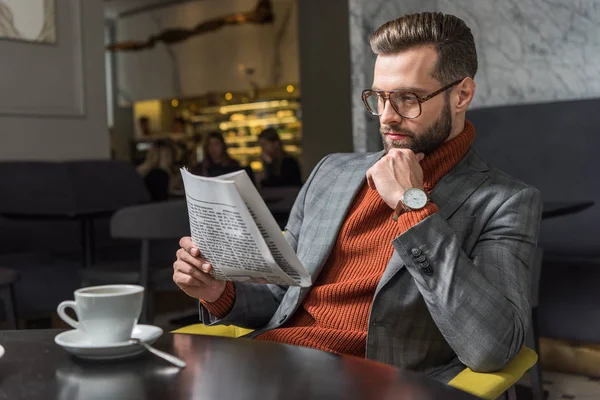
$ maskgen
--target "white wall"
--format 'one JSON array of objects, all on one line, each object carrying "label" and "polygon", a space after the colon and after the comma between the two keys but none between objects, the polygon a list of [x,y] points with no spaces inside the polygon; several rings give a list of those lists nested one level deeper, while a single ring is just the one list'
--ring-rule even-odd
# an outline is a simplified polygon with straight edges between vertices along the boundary
[{"label": "white wall", "polygon": [[[197,96],[213,91],[238,91],[249,90],[251,86],[239,69],[240,65],[255,68],[253,80],[261,87],[287,83],[295,83],[299,81],[298,61],[296,1],[292,0],[273,0],[275,19],[274,24],[256,25],[226,26],[217,31],[203,34],[170,46],[159,44],[153,49],[138,52],[118,53],[117,60],[119,101],[129,102],[142,100]],[[145,40],[167,28],[184,28],[189,29],[202,22],[218,17],[252,10],[256,5],[256,0],[239,0],[211,1],[185,3],[118,19],[116,25],[117,40]],[[280,46],[281,73],[278,78],[274,77],[276,60],[275,39],[279,30],[284,32]]]},{"label": "white wall", "polygon": [[103,47],[103,6],[101,0],[56,0],[57,43],[53,45],[0,40],[0,160],[43,160],[100,159],[109,157],[109,137],[107,128]]}]

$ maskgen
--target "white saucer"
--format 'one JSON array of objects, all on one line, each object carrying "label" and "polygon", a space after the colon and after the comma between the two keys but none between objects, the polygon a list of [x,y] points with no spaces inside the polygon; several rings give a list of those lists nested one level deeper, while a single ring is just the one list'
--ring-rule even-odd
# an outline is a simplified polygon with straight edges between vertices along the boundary
[{"label": "white saucer", "polygon": [[[84,332],[75,329],[60,333],[55,338],[55,343],[62,347],[68,352],[80,358],[95,360],[112,360],[126,358],[137,355],[146,351],[143,347],[132,341],[121,342],[108,345],[92,345]],[[163,331],[160,327],[149,325],[143,325],[139,324],[134,327],[132,334],[132,338],[138,339],[143,342],[151,345],[162,335]]]}]

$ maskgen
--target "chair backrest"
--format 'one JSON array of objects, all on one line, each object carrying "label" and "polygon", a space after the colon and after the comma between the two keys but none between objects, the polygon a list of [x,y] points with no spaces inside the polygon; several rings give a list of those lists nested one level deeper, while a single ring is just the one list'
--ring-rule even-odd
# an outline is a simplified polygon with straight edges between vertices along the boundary
[{"label": "chair backrest", "polygon": [[539,306],[539,291],[540,283],[543,261],[543,249],[538,246],[535,251],[533,263],[531,267],[530,275],[531,289],[531,308]]},{"label": "chair backrest", "polygon": [[298,194],[300,190],[300,187],[289,186],[291,187],[273,187],[261,188],[260,194],[269,209],[273,213],[289,213],[291,210]]},{"label": "chair backrest", "polygon": [[185,200],[161,202],[127,207],[116,212],[111,219],[111,235],[116,238],[147,239],[176,239],[190,234],[190,227],[187,206]]},{"label": "chair backrest", "polygon": [[74,199],[66,168],[63,163],[51,162],[0,162],[0,213],[28,213],[34,210],[39,214],[66,214],[77,208]]},{"label": "chair backrest", "polygon": [[[468,112],[467,118],[473,122],[477,131],[475,146],[487,161],[509,174],[539,188],[545,201],[579,201],[588,200],[600,202],[600,185],[596,184],[600,160],[597,156],[597,150],[600,146],[600,99],[552,102],[540,104],[528,104],[477,109]],[[547,259],[550,255],[600,257],[600,248],[596,245],[600,234],[600,204],[578,214],[542,221],[539,244],[544,248]]]},{"label": "chair backrest", "polygon": [[141,178],[130,163],[107,160],[94,160],[92,161],[40,162],[21,161],[17,162],[0,162],[0,213],[30,213],[54,215],[76,214],[113,211],[126,206],[149,202],[149,196]]},{"label": "chair backrest", "polygon": [[115,210],[125,207],[150,202],[150,197],[142,178],[131,164],[123,161],[103,160],[94,160],[90,161],[75,161],[65,162],[69,179],[72,184],[73,196],[79,212],[87,212]]}]

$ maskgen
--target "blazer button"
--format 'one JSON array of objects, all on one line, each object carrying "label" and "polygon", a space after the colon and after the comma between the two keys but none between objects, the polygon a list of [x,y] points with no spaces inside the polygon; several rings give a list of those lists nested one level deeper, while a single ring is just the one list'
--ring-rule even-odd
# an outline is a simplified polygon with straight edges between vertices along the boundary
[{"label": "blazer button", "polygon": [[431,266],[427,266],[429,267],[423,268],[423,273],[426,275],[431,276],[433,273],[433,268]]},{"label": "blazer button", "polygon": [[425,269],[430,268],[430,264],[428,260],[424,260],[426,261],[420,263],[420,267],[423,269]]},{"label": "blazer button", "polygon": [[426,256],[423,254],[422,254],[414,259],[416,260],[416,261],[420,263],[422,263],[426,261]]},{"label": "blazer button", "polygon": [[419,257],[422,253],[422,251],[418,248],[413,248],[411,251],[411,252],[414,258],[415,257]]}]

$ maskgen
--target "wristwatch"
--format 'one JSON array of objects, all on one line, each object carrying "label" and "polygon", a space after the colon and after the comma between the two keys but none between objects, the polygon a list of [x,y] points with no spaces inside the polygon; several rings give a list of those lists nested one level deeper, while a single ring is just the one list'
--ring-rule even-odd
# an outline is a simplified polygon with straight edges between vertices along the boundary
[{"label": "wristwatch", "polygon": [[396,221],[403,212],[408,211],[412,211],[419,210],[425,207],[429,200],[427,193],[423,190],[418,188],[408,188],[404,193],[402,197],[398,202],[394,211],[392,218]]}]

